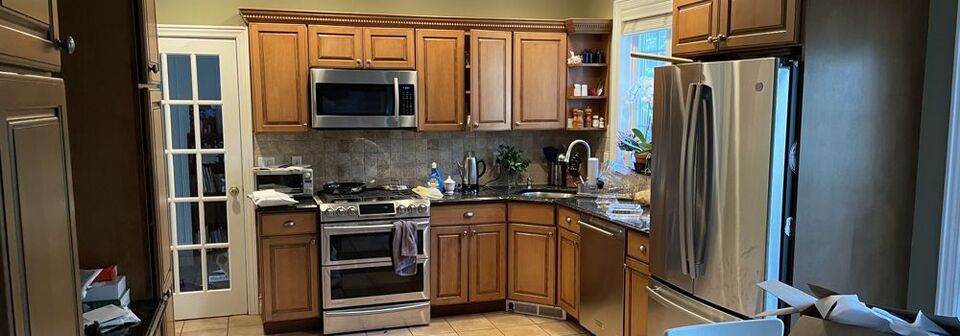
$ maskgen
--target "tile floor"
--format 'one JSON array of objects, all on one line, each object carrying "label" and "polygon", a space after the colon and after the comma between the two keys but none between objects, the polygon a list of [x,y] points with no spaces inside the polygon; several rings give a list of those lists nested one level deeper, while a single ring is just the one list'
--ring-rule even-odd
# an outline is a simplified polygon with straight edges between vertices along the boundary
[{"label": "tile floor", "polygon": [[[343,336],[516,336],[564,336],[587,335],[586,331],[574,323],[563,321],[502,312],[433,318],[431,325],[365,333],[343,334]],[[260,316],[237,316],[181,321],[177,322],[177,336],[264,336]],[[323,335],[318,332],[301,332],[280,335],[298,336]]]}]

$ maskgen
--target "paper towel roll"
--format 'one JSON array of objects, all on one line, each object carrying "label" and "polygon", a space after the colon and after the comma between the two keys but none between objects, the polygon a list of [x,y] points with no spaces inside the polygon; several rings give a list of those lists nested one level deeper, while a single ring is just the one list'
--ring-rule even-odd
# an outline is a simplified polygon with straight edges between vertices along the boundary
[{"label": "paper towel roll", "polygon": [[587,167],[587,184],[595,186],[597,183],[597,179],[599,171],[599,159],[594,157],[588,158]]}]

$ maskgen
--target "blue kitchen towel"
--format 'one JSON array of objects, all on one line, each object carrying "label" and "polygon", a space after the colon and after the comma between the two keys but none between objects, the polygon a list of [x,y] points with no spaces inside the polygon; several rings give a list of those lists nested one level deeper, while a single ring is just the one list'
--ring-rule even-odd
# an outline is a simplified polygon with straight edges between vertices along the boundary
[{"label": "blue kitchen towel", "polygon": [[418,254],[416,234],[417,236],[417,227],[416,223],[408,221],[396,221],[393,228],[392,257],[395,273],[400,276],[414,276],[417,272],[417,256]]}]

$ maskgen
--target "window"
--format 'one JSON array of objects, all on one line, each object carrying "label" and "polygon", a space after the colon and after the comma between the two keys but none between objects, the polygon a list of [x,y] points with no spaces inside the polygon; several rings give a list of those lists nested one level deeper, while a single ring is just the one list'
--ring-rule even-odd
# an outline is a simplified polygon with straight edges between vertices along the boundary
[{"label": "window", "polygon": [[[666,64],[665,62],[630,57],[631,52],[638,52],[663,55],[669,55],[671,42],[670,14],[624,22],[623,34],[620,42],[618,75],[617,132],[630,132],[634,128],[640,129],[646,136],[648,141],[653,142],[652,135],[654,68]],[[629,167],[632,167],[633,155],[618,148],[616,158]]]}]

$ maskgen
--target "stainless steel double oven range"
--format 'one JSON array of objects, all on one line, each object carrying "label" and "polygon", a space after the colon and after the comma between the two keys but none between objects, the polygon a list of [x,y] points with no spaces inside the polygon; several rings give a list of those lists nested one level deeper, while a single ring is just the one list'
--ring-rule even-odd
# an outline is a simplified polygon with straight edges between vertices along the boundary
[{"label": "stainless steel double oven range", "polygon": [[[430,202],[407,190],[369,189],[359,193],[348,195],[334,195],[318,192],[317,197],[321,227],[321,279],[324,334],[331,334],[426,324],[430,321],[429,212]],[[417,273],[413,276],[400,276],[395,273],[392,261],[393,223],[399,220],[415,222],[418,229],[416,237],[418,246]]]}]

